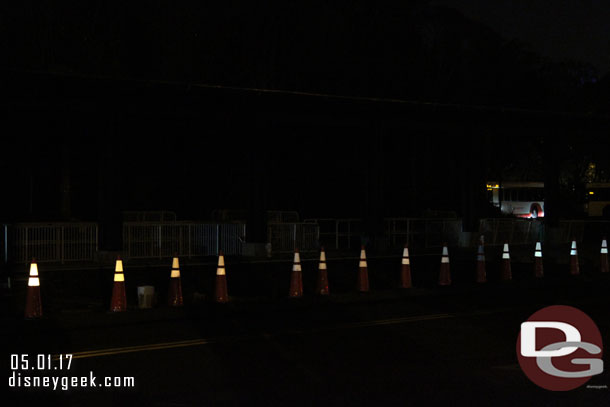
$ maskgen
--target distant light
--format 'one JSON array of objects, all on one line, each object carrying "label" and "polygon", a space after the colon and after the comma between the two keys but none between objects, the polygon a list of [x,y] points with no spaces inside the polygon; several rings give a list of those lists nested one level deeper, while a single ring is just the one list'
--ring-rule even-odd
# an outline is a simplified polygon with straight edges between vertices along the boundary
[{"label": "distant light", "polygon": [[487,187],[488,189],[499,188],[499,184],[487,184]]},{"label": "distant light", "polygon": [[589,195],[594,195],[594,191],[589,191]]}]

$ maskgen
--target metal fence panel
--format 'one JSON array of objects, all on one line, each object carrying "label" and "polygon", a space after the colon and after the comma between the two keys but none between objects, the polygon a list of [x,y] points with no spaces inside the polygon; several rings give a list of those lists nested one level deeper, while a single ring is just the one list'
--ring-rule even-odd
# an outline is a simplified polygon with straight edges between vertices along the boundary
[{"label": "metal fence panel", "polygon": [[220,224],[220,250],[221,248],[226,255],[241,255],[246,236],[246,224]]},{"label": "metal fence panel", "polygon": [[[446,244],[465,247],[476,247],[482,235],[486,245],[519,244],[533,244],[538,241],[545,242],[545,234],[552,232],[552,241],[556,243],[568,243],[573,239],[579,242],[587,239],[594,241],[610,234],[610,221],[585,219],[560,221],[557,226],[550,229],[546,227],[543,219],[490,218],[480,220],[478,232],[463,232],[461,218],[385,218],[385,236],[392,247],[399,247],[407,243],[412,247],[427,248],[436,248]],[[306,223],[319,225],[319,237],[324,245],[337,249],[349,249],[357,244],[362,234],[362,221],[355,219],[307,219]],[[291,224],[273,224],[269,230],[269,237],[275,251],[294,251],[294,246],[300,244],[298,238],[302,233]]]},{"label": "metal fence panel", "polygon": [[161,223],[143,222],[124,222],[123,227],[123,241],[125,256],[129,258],[162,258],[171,257],[175,254],[188,257],[197,256],[209,256],[218,255],[220,248],[228,255],[241,255],[245,238],[246,224],[238,224],[199,223],[183,222],[165,222]]},{"label": "metal fence panel", "polygon": [[558,227],[554,228],[555,239],[559,239],[563,242],[568,242],[575,239],[577,242],[588,241],[596,241],[600,239],[604,236],[608,236],[610,231],[610,221],[604,220],[565,220],[559,222]]},{"label": "metal fence panel", "polygon": [[362,231],[362,221],[359,219],[347,218],[343,219],[325,218],[319,218],[317,219],[307,219],[303,221],[306,223],[313,223],[318,225],[318,229],[319,243],[327,248],[342,249],[349,249],[352,247],[359,247]]},{"label": "metal fence panel", "polygon": [[[482,235],[486,244],[493,245],[499,245],[505,243],[520,244],[531,243],[543,239],[543,233],[544,227],[542,221],[538,220],[514,219],[481,219],[478,232],[469,233],[462,231],[462,219],[429,219],[407,218],[390,218],[385,220],[386,224],[386,236],[390,238],[391,245],[398,246],[408,242],[410,246],[428,248],[439,247],[446,243],[450,245],[463,246],[476,246]],[[573,230],[578,229],[579,226],[570,225],[569,228]]]},{"label": "metal fence panel", "polygon": [[282,223],[277,223],[275,224],[268,224],[268,242],[270,242],[274,252],[292,252],[295,248],[296,224]]},{"label": "metal fence panel", "polygon": [[424,248],[433,247],[440,247],[445,243],[452,245],[458,245],[462,238],[462,227],[461,220],[457,219],[432,219],[410,218],[389,218],[385,220],[386,235],[389,239],[392,246],[401,246],[407,243],[413,247],[420,247]]},{"label": "metal fence panel", "polygon": [[317,251],[319,248],[319,242],[320,230],[318,224],[309,222],[305,223],[268,223],[268,240],[272,246],[272,251],[280,253],[291,252],[298,248],[302,252]]},{"label": "metal fence panel", "polygon": [[63,242],[61,246],[62,250],[62,259],[69,261],[88,261],[94,259],[98,248],[98,228],[96,224],[91,225],[74,225],[62,226],[61,231],[62,235],[61,238]]},{"label": "metal fence panel", "polygon": [[218,243],[218,224],[193,224],[190,234],[192,236],[190,256],[207,256],[218,255],[219,250]]},{"label": "metal fence panel", "polygon": [[296,245],[299,249],[305,252],[308,251],[317,251],[319,248],[319,227],[317,224],[305,223],[297,224]]},{"label": "metal fence panel", "polygon": [[23,223],[19,224],[5,225],[5,262],[24,263],[30,262],[34,258],[39,262],[90,261],[94,260],[98,247],[98,225],[94,223]]},{"label": "metal fence panel", "polygon": [[[486,244],[495,245],[500,245],[505,243],[514,244],[524,244],[533,243],[543,240],[543,230],[544,226],[542,221],[538,220],[524,219],[482,219],[480,223],[479,231],[478,235],[483,235]],[[471,244],[476,246],[476,240]]]}]

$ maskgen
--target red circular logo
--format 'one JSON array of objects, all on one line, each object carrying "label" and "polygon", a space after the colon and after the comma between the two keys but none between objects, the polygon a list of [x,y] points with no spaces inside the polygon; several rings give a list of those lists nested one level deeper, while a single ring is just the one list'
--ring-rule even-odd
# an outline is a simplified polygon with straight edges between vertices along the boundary
[{"label": "red circular logo", "polygon": [[522,370],[530,380],[539,386],[551,391],[566,391],[574,389],[584,384],[593,376],[603,371],[602,351],[603,351],[601,334],[594,321],[582,311],[569,306],[556,305],[544,308],[531,315],[526,322],[522,323],[516,346],[518,360]]}]

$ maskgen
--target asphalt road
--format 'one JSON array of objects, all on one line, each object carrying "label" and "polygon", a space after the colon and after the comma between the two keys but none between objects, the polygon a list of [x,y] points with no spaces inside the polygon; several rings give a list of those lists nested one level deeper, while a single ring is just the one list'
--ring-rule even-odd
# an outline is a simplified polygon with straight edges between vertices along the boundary
[{"label": "asphalt road", "polygon": [[[152,310],[132,309],[116,315],[94,308],[71,309],[36,321],[8,318],[9,329],[4,334],[10,354],[73,354],[71,369],[58,375],[77,376],[96,375],[98,382],[105,376],[133,377],[136,386],[129,388],[77,388],[66,391],[44,389],[8,388],[12,401],[30,405],[142,405],[155,406],[262,405],[368,405],[608,405],[610,401],[610,373],[606,372],[591,379],[588,385],[569,392],[551,392],[538,387],[527,379],[517,364],[515,346],[520,323],[543,306],[559,304],[576,306],[593,318],[607,343],[610,336],[610,277],[603,274],[588,277],[548,278],[542,281],[524,279],[507,283],[493,282],[482,285],[465,282],[446,288],[428,287],[408,290],[388,289],[362,294],[346,292],[323,298],[309,296],[301,299],[275,298],[236,299],[225,306],[206,302],[176,309],[160,306]],[[31,375],[57,375],[52,371],[41,371]]]}]

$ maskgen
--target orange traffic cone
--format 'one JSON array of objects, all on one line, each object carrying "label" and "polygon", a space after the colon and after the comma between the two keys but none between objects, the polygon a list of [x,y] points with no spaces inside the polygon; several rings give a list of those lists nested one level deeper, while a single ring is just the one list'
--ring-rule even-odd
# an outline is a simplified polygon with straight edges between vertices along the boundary
[{"label": "orange traffic cone", "polygon": [[123,266],[122,261],[119,256],[117,258],[115,268],[113,287],[110,310],[113,312],[121,312],[126,311],[126,304],[125,283],[123,271]]},{"label": "orange traffic cone", "polygon": [[534,269],[535,277],[537,278],[541,278],[544,276],[543,263],[541,245],[540,241],[536,243],[534,258]]},{"label": "orange traffic cone", "polygon": [[363,292],[368,292],[369,290],[368,270],[366,258],[365,246],[361,246],[361,250],[358,275],[357,282],[358,291]]},{"label": "orange traffic cone", "polygon": [[302,270],[300,262],[300,257],[299,250],[295,249],[293,264],[291,275],[290,284],[290,288],[289,297],[302,297],[303,293],[302,274]]},{"label": "orange traffic cone", "polygon": [[411,272],[408,245],[405,244],[403,251],[402,261],[401,274],[401,283],[400,288],[412,288]]},{"label": "orange traffic cone", "polygon": [[447,245],[445,244],[443,247],[439,276],[439,280],[438,284],[442,286],[451,285],[451,280],[450,269],[449,258]]},{"label": "orange traffic cone", "polygon": [[501,264],[501,280],[508,281],[512,280],[512,274],[510,257],[509,248],[509,244],[504,242]]},{"label": "orange traffic cone", "polygon": [[326,258],[324,247],[321,247],[318,276],[316,284],[316,293],[320,295],[329,295],[329,291],[328,278],[327,271]]},{"label": "orange traffic cone", "polygon": [[481,236],[480,241],[478,248],[477,255],[476,278],[476,283],[485,283],[486,281],[485,255],[484,252],[484,243],[483,236]]},{"label": "orange traffic cone", "polygon": [[176,254],[173,258],[170,279],[170,283],[168,301],[168,306],[183,306],[183,300],[181,284],[181,277],[179,267],[179,260]]},{"label": "orange traffic cone", "polygon": [[30,268],[27,291],[26,295],[25,318],[29,319],[40,318],[42,317],[42,310],[40,290],[40,283],[36,261],[33,258]]},{"label": "orange traffic cone", "polygon": [[605,237],[602,241],[600,255],[600,272],[605,273],[609,271],[608,256],[608,252],[607,241]]},{"label": "orange traffic cone", "polygon": [[216,275],[215,288],[215,301],[219,303],[225,303],[229,300],[228,296],[225,265],[223,252],[222,249],[219,253],[219,257]]},{"label": "orange traffic cone", "polygon": [[570,254],[570,274],[573,275],[580,275],[579,266],[577,248],[576,241],[573,240],[572,242]]}]

